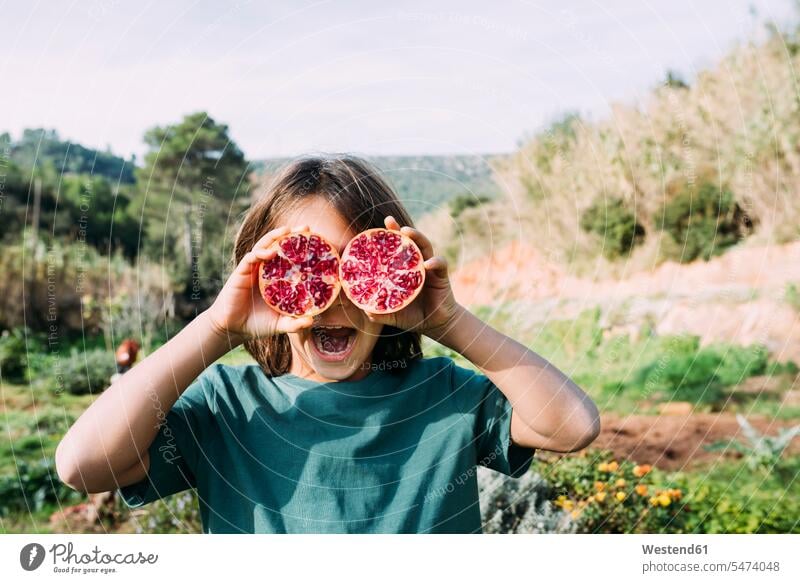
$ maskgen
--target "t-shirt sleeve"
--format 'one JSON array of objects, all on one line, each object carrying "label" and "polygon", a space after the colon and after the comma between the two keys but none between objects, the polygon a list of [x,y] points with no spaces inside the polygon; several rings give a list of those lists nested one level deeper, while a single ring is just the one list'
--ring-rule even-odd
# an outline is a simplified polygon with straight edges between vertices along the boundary
[{"label": "t-shirt sleeve", "polygon": [[474,437],[477,454],[477,464],[516,478],[525,474],[529,468],[536,450],[515,444],[511,440],[511,427],[512,405],[499,388],[485,375],[451,363],[453,389],[457,395],[467,417],[474,425]]},{"label": "t-shirt sleeve", "polygon": [[[121,497],[127,506],[135,508],[154,501],[196,486],[195,474],[201,453],[200,441],[210,415],[209,405],[204,392],[204,380],[202,375],[190,385],[180,396],[168,413],[159,415],[160,425],[154,440],[148,449],[149,457],[149,467],[147,475],[139,482],[118,488]],[[154,402],[154,407],[158,408],[158,404]]]}]

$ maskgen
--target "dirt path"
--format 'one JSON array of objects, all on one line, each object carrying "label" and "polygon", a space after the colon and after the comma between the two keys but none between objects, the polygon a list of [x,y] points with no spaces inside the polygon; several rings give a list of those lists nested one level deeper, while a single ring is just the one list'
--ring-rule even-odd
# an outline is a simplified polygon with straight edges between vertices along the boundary
[{"label": "dirt path", "polygon": [[[610,449],[620,459],[627,459],[640,463],[649,463],[666,470],[674,470],[693,466],[701,462],[742,457],[732,449],[726,452],[708,452],[702,447],[718,440],[726,440],[739,436],[740,428],[733,413],[708,414],[708,413],[685,415],[633,415],[621,416],[610,414],[601,416],[601,433],[591,447]],[[753,416],[747,418],[760,432],[775,435],[779,428],[791,426],[798,423]],[[796,439],[789,445],[788,452],[800,454],[800,439]]]}]

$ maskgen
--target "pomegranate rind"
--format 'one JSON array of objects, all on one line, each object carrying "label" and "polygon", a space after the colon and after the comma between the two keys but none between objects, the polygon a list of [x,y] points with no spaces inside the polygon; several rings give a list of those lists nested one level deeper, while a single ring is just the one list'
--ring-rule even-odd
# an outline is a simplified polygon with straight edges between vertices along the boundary
[{"label": "pomegranate rind", "polygon": [[340,259],[335,247],[321,235],[309,231],[298,233],[291,233],[280,238],[273,242],[269,249],[276,251],[276,256],[259,264],[258,277],[259,290],[264,301],[273,309],[282,314],[294,317],[313,316],[323,312],[334,303],[340,291],[339,269]]},{"label": "pomegranate rind", "polygon": [[343,252],[339,266],[339,274],[343,291],[352,302],[365,311],[377,314],[385,314],[397,312],[409,305],[419,294],[424,287],[425,277],[424,259],[419,248],[412,239],[396,231],[386,229],[376,228],[361,232],[348,243]]}]

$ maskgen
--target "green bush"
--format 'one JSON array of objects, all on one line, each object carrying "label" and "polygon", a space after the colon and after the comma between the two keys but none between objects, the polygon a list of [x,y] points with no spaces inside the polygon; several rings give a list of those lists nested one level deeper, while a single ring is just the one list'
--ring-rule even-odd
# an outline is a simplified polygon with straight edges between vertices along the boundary
[{"label": "green bush", "polygon": [[70,357],[63,360],[60,370],[55,371],[63,382],[56,383],[56,390],[63,390],[74,395],[94,394],[103,391],[108,385],[111,377],[116,371],[114,355],[100,349],[96,349],[83,352],[74,352]]},{"label": "green bush", "polygon": [[754,471],[744,462],[715,463],[689,471],[665,472],[646,464],[636,465],[631,462],[614,460],[610,451],[592,450],[552,461],[542,462],[538,468],[552,488],[551,495],[555,505],[570,512],[581,533],[686,533],[709,534],[734,533],[800,533],[800,457],[796,456],[781,461],[781,472],[764,470]]},{"label": "green bush", "polygon": [[4,330],[0,336],[0,377],[5,382],[25,383],[28,378],[28,360],[26,340],[27,332],[25,328],[16,328],[12,331]]},{"label": "green bush", "polygon": [[584,231],[595,234],[601,238],[603,254],[608,258],[615,259],[629,254],[632,248],[643,241],[645,236],[645,229],[636,219],[635,215],[621,198],[610,198],[602,197],[585,210],[581,216],[580,225]]},{"label": "green bush", "polygon": [[666,203],[659,221],[660,225],[671,237],[678,248],[673,253],[680,261],[688,262],[698,258],[707,259],[722,252],[753,231],[753,225],[750,219],[735,200],[732,192],[728,188],[719,189],[714,183],[706,181],[700,184],[696,192],[692,189],[684,189]]},{"label": "green bush", "polygon": [[[739,534],[772,533],[800,533],[800,457],[796,456],[782,462],[784,471],[780,474],[766,471],[754,471],[745,463],[716,463],[705,471],[698,470],[682,476],[682,484],[686,491],[687,513],[684,532],[716,534],[729,533]],[[786,472],[792,475],[790,480],[785,479]]]},{"label": "green bush", "polygon": [[490,197],[483,195],[477,195],[470,193],[462,193],[452,198],[449,202],[450,213],[453,218],[457,218],[466,210],[470,208],[476,208],[491,200]]},{"label": "green bush", "polygon": [[575,456],[570,456],[546,463],[540,469],[542,475],[552,488],[551,495],[555,505],[571,513],[571,517],[577,522],[577,531],[583,533],[644,533],[683,532],[685,517],[681,501],[685,493],[672,477],[648,465],[638,465],[631,462],[614,460],[611,451],[594,450]]},{"label": "green bush", "polygon": [[146,514],[136,520],[136,529],[137,533],[161,534],[166,533],[202,533],[202,526],[197,495],[194,490],[187,490],[154,502],[146,507]]},{"label": "green bush", "polygon": [[37,512],[41,510],[48,504],[60,503],[65,504],[71,504],[81,500],[81,495],[61,482],[57,475],[52,459],[44,459],[34,463],[19,462],[16,466],[16,473],[0,476],[0,516],[5,516],[13,512]]},{"label": "green bush", "polygon": [[659,393],[662,399],[685,401],[697,404],[718,404],[726,399],[725,387],[733,386],[752,376],[763,374],[768,369],[768,350],[759,344],[747,347],[720,345],[699,348],[699,339],[695,337],[684,337],[666,350],[662,357],[639,370],[628,383],[622,383],[623,388],[631,388],[643,394]]}]

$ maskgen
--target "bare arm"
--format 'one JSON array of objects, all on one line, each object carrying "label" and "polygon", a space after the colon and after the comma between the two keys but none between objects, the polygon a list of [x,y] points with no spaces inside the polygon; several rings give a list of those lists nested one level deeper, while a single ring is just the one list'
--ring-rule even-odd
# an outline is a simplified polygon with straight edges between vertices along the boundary
[{"label": "bare arm", "polygon": [[482,370],[493,383],[499,388],[512,404],[511,438],[516,443],[523,446],[562,452],[576,451],[589,445],[597,436],[600,430],[599,412],[593,400],[567,376],[548,361],[511,338],[502,334],[459,305],[448,330],[437,340],[461,354]]},{"label": "bare arm", "polygon": [[149,467],[148,450],[156,436],[165,416],[183,392],[206,367],[248,338],[293,331],[312,325],[312,318],[292,318],[278,315],[261,300],[256,281],[258,263],[274,255],[267,249],[274,239],[288,232],[288,228],[279,228],[265,235],[243,259],[230,276],[211,308],[197,317],[172,339],[122,376],[102,393],[71,427],[56,449],[56,469],[61,480],[77,490],[88,492],[102,492],[135,483],[145,477]]},{"label": "bare arm", "polygon": [[106,491],[139,481],[146,475],[149,461],[147,451],[157,433],[164,416],[172,407],[180,395],[204,369],[231,348],[226,337],[215,330],[206,313],[202,313],[168,342],[123,375],[100,395],[68,431],[56,449],[56,465],[60,478],[73,488],[88,492]]}]

